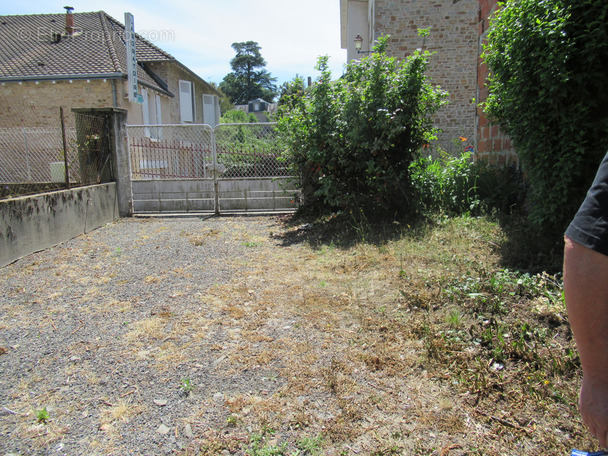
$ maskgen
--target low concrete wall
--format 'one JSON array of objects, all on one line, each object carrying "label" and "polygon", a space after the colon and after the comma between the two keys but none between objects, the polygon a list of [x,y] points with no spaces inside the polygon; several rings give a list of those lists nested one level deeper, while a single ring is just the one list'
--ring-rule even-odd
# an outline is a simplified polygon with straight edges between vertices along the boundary
[{"label": "low concrete wall", "polygon": [[104,225],[119,218],[116,183],[103,184],[10,199],[0,201],[0,268],[23,256],[52,246]]}]

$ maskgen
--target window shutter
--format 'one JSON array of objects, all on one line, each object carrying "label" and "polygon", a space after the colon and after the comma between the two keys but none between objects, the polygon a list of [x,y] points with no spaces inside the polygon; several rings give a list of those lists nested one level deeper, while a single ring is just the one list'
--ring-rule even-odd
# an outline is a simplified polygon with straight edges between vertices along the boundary
[{"label": "window shutter", "polygon": [[180,80],[179,83],[180,116],[182,122],[194,122],[193,90],[191,81],[186,81]]},{"label": "window shutter", "polygon": [[[142,89],[141,94],[143,99],[142,108],[142,120],[144,125],[150,125],[149,98],[147,89]],[[145,126],[144,131],[146,138],[151,136],[150,128]]]},{"label": "window shutter", "polygon": [[[161,99],[160,95],[155,95],[155,124],[160,125],[162,124],[161,100]],[[154,137],[157,139],[162,139],[162,129],[161,127],[157,127],[155,128]]]},{"label": "window shutter", "polygon": [[156,121],[155,123],[159,125],[162,124],[161,102],[161,97],[158,95],[155,96],[156,112]]},{"label": "window shutter", "polygon": [[149,100],[148,93],[147,89],[142,89],[141,94],[143,98],[142,109],[142,116],[143,124],[145,125],[149,125],[150,123],[149,108]]},{"label": "window shutter", "polygon": [[216,109],[215,96],[211,95],[203,94],[203,122],[213,127],[217,126],[216,117]]}]

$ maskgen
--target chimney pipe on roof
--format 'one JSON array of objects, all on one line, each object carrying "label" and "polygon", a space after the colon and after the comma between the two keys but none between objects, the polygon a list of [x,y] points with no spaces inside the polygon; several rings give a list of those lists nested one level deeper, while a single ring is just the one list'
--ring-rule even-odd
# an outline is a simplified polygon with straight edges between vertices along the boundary
[{"label": "chimney pipe on roof", "polygon": [[75,30],[74,25],[74,16],[72,12],[74,8],[70,6],[63,6],[66,11],[66,31],[68,35],[73,35]]}]

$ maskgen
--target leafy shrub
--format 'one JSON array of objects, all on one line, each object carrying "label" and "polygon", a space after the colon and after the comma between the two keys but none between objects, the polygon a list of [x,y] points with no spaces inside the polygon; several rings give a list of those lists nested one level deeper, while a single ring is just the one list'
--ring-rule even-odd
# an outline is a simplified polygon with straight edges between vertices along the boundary
[{"label": "leafy shrub", "polygon": [[220,123],[254,123],[258,122],[254,114],[250,113],[245,113],[243,110],[231,110],[224,113],[224,115],[220,117]]},{"label": "leafy shrub", "polygon": [[470,152],[464,152],[458,157],[453,157],[441,152],[437,159],[430,156],[420,158],[412,164],[411,169],[414,192],[419,210],[429,213],[438,211],[448,214],[458,214],[476,210],[480,204],[475,192],[476,177],[473,172],[473,165]]},{"label": "leafy shrub", "polygon": [[437,87],[431,86],[425,76],[429,54],[417,51],[402,62],[386,56],[387,37],[381,37],[373,54],[348,64],[346,74],[339,81],[332,81],[326,57],[320,57],[317,68],[322,73],[308,96],[295,95],[289,103],[284,104],[290,108],[280,118],[280,127],[287,137],[288,147],[297,175],[302,176],[305,201],[327,208],[378,210],[403,212],[411,209],[410,164],[417,158],[422,147],[435,137],[431,117],[445,101],[446,93]]},{"label": "leafy shrub", "polygon": [[521,209],[525,195],[525,187],[522,175],[515,167],[506,167],[492,166],[483,160],[474,161],[472,152],[466,150],[458,156],[452,156],[444,152],[435,158],[428,156],[422,157],[413,162],[410,169],[413,186],[413,197],[418,211],[427,214],[440,212],[447,215],[476,214],[496,210],[504,214],[509,214]]},{"label": "leafy shrub", "polygon": [[530,220],[537,231],[552,244],[561,243],[562,233],[576,211],[608,146],[608,101],[606,59],[608,52],[608,3],[604,0],[518,0],[505,3],[492,22],[484,55],[491,71],[490,94],[485,106],[487,112],[513,140],[530,184]]}]

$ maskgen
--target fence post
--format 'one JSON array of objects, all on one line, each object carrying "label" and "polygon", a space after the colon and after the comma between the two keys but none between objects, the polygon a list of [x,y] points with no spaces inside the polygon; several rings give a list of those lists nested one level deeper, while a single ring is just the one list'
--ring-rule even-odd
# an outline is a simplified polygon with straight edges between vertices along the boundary
[{"label": "fence post", "polygon": [[66,135],[65,130],[65,123],[64,112],[63,107],[60,107],[60,117],[61,121],[62,139],[63,144],[64,162],[64,168],[66,189],[70,189],[70,184],[68,164],[67,143]]},{"label": "fence post", "polygon": [[212,147],[212,166],[214,186],[214,203],[215,215],[220,215],[219,196],[219,186],[218,175],[217,152],[215,132],[215,128],[211,129]]},{"label": "fence post", "polygon": [[111,126],[112,152],[113,158],[114,174],[116,181],[118,197],[119,213],[121,217],[133,216],[133,204],[132,187],[131,164],[127,132],[127,110],[118,108],[112,108]]}]

